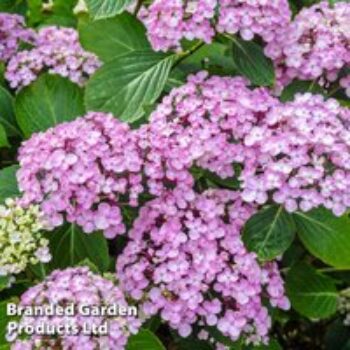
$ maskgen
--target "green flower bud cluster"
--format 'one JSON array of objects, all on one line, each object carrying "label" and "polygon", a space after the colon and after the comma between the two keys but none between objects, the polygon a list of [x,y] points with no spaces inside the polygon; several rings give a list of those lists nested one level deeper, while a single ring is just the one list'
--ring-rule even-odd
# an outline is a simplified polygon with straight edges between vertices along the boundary
[{"label": "green flower bud cluster", "polygon": [[30,264],[34,265],[40,262],[46,263],[51,260],[51,255],[48,246],[48,240],[44,238],[42,232],[45,228],[45,224],[42,215],[38,206],[33,205],[27,208],[23,208],[13,199],[7,199],[4,205],[0,205],[0,276],[6,276],[20,273]]}]

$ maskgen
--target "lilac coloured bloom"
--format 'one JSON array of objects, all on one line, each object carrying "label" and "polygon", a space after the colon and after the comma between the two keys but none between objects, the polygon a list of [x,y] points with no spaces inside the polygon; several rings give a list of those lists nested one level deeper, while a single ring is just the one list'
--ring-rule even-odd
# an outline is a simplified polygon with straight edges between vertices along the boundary
[{"label": "lilac coloured bloom", "polygon": [[18,50],[21,42],[32,43],[34,42],[35,35],[34,31],[25,27],[25,22],[23,17],[19,15],[14,14],[0,13],[0,61],[7,62]]},{"label": "lilac coloured bloom", "polygon": [[198,39],[208,43],[212,41],[217,31],[223,33],[234,34],[239,32],[242,37],[247,40],[251,40],[255,35],[259,35],[267,42],[273,40],[277,32],[290,22],[291,14],[287,0],[276,0],[272,1],[260,0],[245,1],[239,0],[195,0],[191,1],[177,0],[155,0],[148,8],[144,7],[140,12],[139,16],[147,28],[148,36],[153,47],[156,51],[179,50],[181,47],[181,40],[185,39],[190,40]]},{"label": "lilac coloured bloom", "polygon": [[207,77],[205,71],[189,78],[187,83],[166,96],[150,118],[150,127],[155,134],[163,135],[177,152],[177,157],[189,167],[195,166],[209,170],[222,178],[235,176],[233,164],[239,165],[241,172],[242,197],[245,201],[262,205],[270,199],[285,206],[291,212],[298,210],[306,211],[322,205],[331,210],[337,215],[343,214],[350,205],[350,193],[347,189],[350,185],[349,160],[349,110],[340,106],[338,102],[332,99],[326,101],[320,96],[310,94],[298,95],[294,102],[282,103],[272,96],[270,91],[264,88],[250,89],[246,80],[241,78]]},{"label": "lilac coloured bloom", "polygon": [[26,205],[33,203],[39,204],[49,223],[54,227],[61,225],[65,220],[80,225],[86,233],[101,229],[109,239],[125,231],[120,208],[120,201],[136,206],[139,193],[143,190],[140,173],[142,168],[142,159],[138,149],[136,141],[127,124],[120,122],[111,115],[100,113],[90,113],[72,122],[63,123],[43,133],[34,134],[28,141],[24,142],[19,152],[19,160],[21,167],[18,173],[19,188],[24,192],[22,202]]},{"label": "lilac coloured bloom", "polygon": [[215,76],[209,77],[206,72],[201,72],[188,78],[188,82],[184,85],[171,91],[169,95],[164,98],[162,102],[150,116],[150,127],[154,134],[163,135],[177,152],[181,154],[181,159],[190,167],[194,165],[208,170],[224,178],[230,177],[234,175],[233,163],[238,163],[250,168],[250,164],[256,157],[257,151],[252,147],[246,147],[243,142],[246,135],[274,106],[278,106],[280,102],[265,88],[249,89],[249,83],[246,79],[239,77],[232,78]]},{"label": "lilac coloured bloom", "polygon": [[[309,80],[318,80],[319,83],[327,86],[335,80],[343,68],[349,67],[350,63],[350,3],[340,1],[331,6],[328,1],[323,1],[299,12],[291,23],[278,33],[273,40],[269,42],[265,49],[265,54],[274,60],[276,69],[278,84],[278,89],[282,88],[294,79]],[[347,83],[345,88],[350,87]],[[349,80],[345,80],[344,84]]]},{"label": "lilac coloured bloom", "polygon": [[45,27],[39,31],[36,37],[35,45],[32,49],[22,51],[12,57],[7,66],[5,76],[9,82],[11,87],[15,89],[20,89],[37,79],[39,74],[46,71],[52,74],[57,74],[67,78],[79,85],[84,85],[88,77],[91,75],[100,67],[101,63],[95,54],[85,51],[80,45],[77,31],[69,28]]},{"label": "lilac coloured bloom", "polygon": [[[77,267],[53,271],[44,281],[30,288],[21,296],[19,306],[24,307],[44,307],[50,304],[64,308],[71,304],[74,304],[74,315],[67,316],[61,315],[45,316],[47,315],[33,316],[24,315],[18,320],[19,325],[30,325],[34,327],[43,324],[50,329],[71,326],[64,335],[57,333],[51,336],[35,334],[26,339],[21,339],[16,333],[7,335],[8,339],[12,341],[11,349],[16,350],[53,348],[77,350],[109,349],[124,350],[129,336],[137,333],[141,325],[141,320],[130,311],[126,316],[108,315],[84,316],[81,311],[83,306],[99,307],[115,305],[126,310],[130,306],[120,288],[112,281],[93,273],[86,267]],[[109,331],[107,335],[86,334],[83,330],[85,324],[96,327],[106,324]]]},{"label": "lilac coloured bloom", "polygon": [[217,4],[217,0],[202,0],[185,2],[182,0],[157,0],[151,4],[149,8],[142,8],[139,16],[145,25],[148,31],[148,36],[153,47],[157,51],[166,51],[170,49],[179,49],[181,40],[185,38],[189,40],[198,39],[202,40],[208,43],[211,42],[215,34],[211,21],[214,17]]},{"label": "lilac coloured bloom", "polygon": [[195,325],[216,327],[224,334],[234,341],[244,335],[250,341],[256,343],[266,340],[271,321],[266,308],[261,301],[265,292],[273,306],[288,310],[289,302],[284,294],[283,283],[275,263],[269,263],[263,267],[259,265],[255,254],[247,252],[241,239],[240,231],[246,221],[255,211],[254,207],[243,203],[238,192],[219,190],[210,190],[202,194],[193,194],[192,198],[184,201],[183,196],[169,192],[143,206],[138,217],[129,233],[131,240],[117,260],[117,275],[123,290],[139,302],[144,313],[149,317],[157,314],[183,337],[190,335]]},{"label": "lilac coloured bloom", "polygon": [[350,206],[350,110],[343,107],[334,99],[325,100],[323,96],[308,93],[296,95],[295,100],[275,107],[246,135],[244,142],[245,146],[259,148],[255,163],[249,169],[245,169],[241,175],[243,192],[242,196],[245,201],[265,204],[270,194],[275,202],[283,204],[288,211],[292,212],[297,210],[308,211],[321,205],[333,211],[334,215],[342,215]]},{"label": "lilac coloured bloom", "polygon": [[284,0],[252,0],[248,1],[244,0],[219,0],[219,12],[218,17],[217,30],[222,33],[234,34],[239,33],[244,40],[252,40],[256,34],[261,37],[267,43],[275,39],[275,38],[282,29],[290,23],[291,19],[291,12],[288,1]]}]

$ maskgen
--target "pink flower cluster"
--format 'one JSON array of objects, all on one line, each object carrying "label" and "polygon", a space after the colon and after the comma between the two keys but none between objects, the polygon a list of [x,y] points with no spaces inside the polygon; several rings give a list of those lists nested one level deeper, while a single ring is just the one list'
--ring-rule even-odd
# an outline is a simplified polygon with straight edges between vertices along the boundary
[{"label": "pink flower cluster", "polygon": [[282,103],[270,95],[269,91],[263,88],[250,90],[245,80],[241,78],[206,77],[204,72],[191,77],[186,85],[174,90],[165,98],[150,118],[152,126],[167,130],[168,138],[174,138],[182,150],[181,154],[187,154],[193,164],[211,171],[224,178],[234,175],[232,164],[239,163],[242,168],[240,179],[242,183],[242,197],[245,201],[263,204],[272,198],[276,203],[283,203],[287,210],[292,211],[299,209],[306,211],[321,205],[331,209],[337,215],[341,215],[350,205],[350,169],[348,165],[350,158],[350,110],[341,107],[337,101],[332,99],[325,101],[321,96],[306,94],[297,96],[294,102]]},{"label": "pink flower cluster", "polygon": [[5,76],[12,88],[19,89],[28,85],[37,78],[40,73],[44,71],[66,77],[79,85],[83,85],[86,81],[88,77],[92,74],[100,67],[101,63],[97,57],[93,54],[85,51],[79,43],[78,33],[74,29],[51,27],[45,27],[37,33],[34,47],[32,49],[21,51],[12,57],[7,66]]},{"label": "pink flower cluster", "polygon": [[265,42],[269,42],[273,40],[284,27],[290,23],[291,17],[291,13],[288,1],[284,0],[219,0],[219,10],[217,27],[216,27],[219,32],[233,34],[239,33],[244,40],[251,40],[256,35],[260,36]]},{"label": "pink flower cluster", "polygon": [[211,42],[215,34],[214,30],[211,23],[215,15],[215,9],[217,5],[217,0],[200,0],[194,1],[172,0],[156,0],[147,8],[142,8],[139,16],[147,28],[148,32],[148,36],[153,47],[157,51],[166,51],[169,49],[179,49],[181,39],[189,39],[187,40],[200,39],[207,43]]},{"label": "pink flower cluster", "polygon": [[210,43],[215,35],[216,31],[224,33],[235,34],[239,32],[243,39],[251,40],[255,34],[260,36],[267,42],[273,40],[277,33],[282,28],[289,23],[291,14],[287,0],[276,0],[272,1],[260,0],[253,0],[249,1],[241,0],[195,0],[191,1],[177,0],[156,0],[147,8],[142,9],[139,16],[147,28],[149,38],[154,49],[162,51],[180,48],[182,39],[192,40],[197,39]]},{"label": "pink flower cluster", "polygon": [[190,334],[194,325],[217,327],[224,335],[229,337],[234,341],[243,336],[247,337],[248,342],[256,342],[265,341],[271,322],[266,308],[262,302],[263,296],[267,295],[272,306],[289,309],[289,301],[284,295],[283,283],[275,263],[270,263],[260,268],[255,254],[247,252],[241,239],[240,231],[245,222],[255,211],[253,207],[242,202],[239,193],[221,190],[210,190],[202,194],[191,193],[187,200],[170,192],[144,205],[129,234],[131,240],[119,257],[117,263],[117,274],[123,290],[139,301],[146,316],[158,314],[184,337]]},{"label": "pink flower cluster", "polygon": [[162,102],[150,116],[150,124],[154,134],[165,135],[181,155],[181,159],[186,159],[189,166],[195,165],[215,173],[223,178],[232,177],[234,175],[233,163],[244,163],[248,168],[256,153],[254,148],[245,147],[243,140],[246,135],[259,120],[264,118],[267,113],[280,103],[266,88],[250,89],[246,79],[239,77],[232,78],[215,76],[211,77],[205,72],[201,72],[188,78],[188,82],[184,85],[171,91],[169,95],[164,98]]},{"label": "pink flower cluster", "polygon": [[[273,59],[275,63],[278,81],[281,86],[285,86],[295,78],[303,80],[313,80],[317,79],[321,83],[328,83],[336,80],[342,68],[349,67],[350,63],[350,4],[345,2],[337,2],[331,7],[328,1],[322,1],[322,3],[316,4],[309,8],[304,8],[284,30],[279,31],[272,41],[269,42],[265,49],[266,55]],[[349,80],[347,79],[341,83],[346,89],[350,88]]]},{"label": "pink flower cluster", "polygon": [[[63,270],[56,270],[41,283],[28,289],[20,298],[20,307],[30,307],[55,305],[65,308],[72,304],[74,305],[75,315],[31,316],[23,315],[19,321],[19,329],[23,326],[35,326],[43,325],[51,331],[62,327],[67,330],[65,336],[56,332],[51,336],[34,334],[28,339],[22,340],[16,332],[7,335],[8,339],[14,342],[11,349],[16,350],[49,349],[78,350],[109,349],[124,350],[129,335],[137,333],[141,325],[141,321],[130,312],[127,316],[85,315],[80,311],[89,307],[101,307],[115,304],[119,308],[126,310],[129,306],[121,290],[111,281],[93,273],[87,267],[80,267]],[[86,323],[96,327],[107,324],[109,331],[107,335],[86,334],[83,330]]]},{"label": "pink flower cluster", "polygon": [[17,174],[19,186],[24,193],[22,201],[25,205],[32,203],[39,203],[50,224],[55,227],[60,225],[66,220],[77,223],[88,233],[102,229],[107,237],[112,238],[125,230],[119,205],[121,201],[136,206],[138,195],[143,191],[141,171],[143,163],[134,137],[127,124],[120,122],[112,116],[101,113],[90,113],[84,118],[80,118],[75,121],[61,124],[43,133],[36,134],[29,140],[25,142],[19,152],[19,160],[21,167]]},{"label": "pink flower cluster", "polygon": [[314,95],[307,93],[297,95],[294,101],[276,107],[266,114],[265,118],[254,126],[244,140],[245,146],[258,148],[255,165],[249,169],[245,169],[241,175],[243,191],[242,198],[249,202],[257,201],[262,204],[268,200],[268,194],[271,193],[273,201],[284,205],[289,212],[299,209],[306,211],[322,205],[333,211],[335,215],[342,215],[350,206],[350,110],[340,106],[336,100],[332,99],[325,101],[321,95]]},{"label": "pink flower cluster", "polygon": [[33,43],[34,39],[34,32],[30,29],[25,28],[25,23],[24,18],[18,15],[12,14],[0,13],[0,61],[7,61],[16,53],[21,42]]}]

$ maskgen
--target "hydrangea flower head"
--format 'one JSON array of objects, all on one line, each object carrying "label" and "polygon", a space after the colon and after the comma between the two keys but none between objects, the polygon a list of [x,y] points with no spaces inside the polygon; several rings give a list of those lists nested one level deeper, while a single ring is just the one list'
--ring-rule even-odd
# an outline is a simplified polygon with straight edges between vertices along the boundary
[{"label": "hydrangea flower head", "polygon": [[337,215],[341,215],[350,207],[349,186],[349,110],[340,106],[338,102],[332,99],[326,101],[323,97],[310,94],[298,95],[293,102],[281,103],[265,88],[250,89],[246,80],[242,78],[208,77],[204,71],[189,78],[186,84],[171,91],[150,117],[150,126],[155,134],[166,135],[173,148],[178,150],[189,168],[194,165],[208,170],[223,178],[235,176],[233,164],[239,165],[241,170],[242,196],[245,201],[261,205],[270,200],[283,204],[289,212],[299,209],[306,211],[322,205],[330,209]]},{"label": "hydrangea flower head", "polygon": [[70,28],[46,27],[37,33],[34,49],[21,51],[12,57],[7,66],[5,76],[12,88],[19,89],[28,85],[37,78],[40,73],[44,71],[66,77],[78,85],[82,85],[86,82],[87,78],[99,68],[101,64],[98,58],[93,54],[84,50],[80,44],[77,31]]},{"label": "hydrangea flower head", "polygon": [[245,147],[243,143],[244,137],[257,122],[265,116],[267,112],[280,103],[277,99],[272,96],[266,88],[249,89],[249,83],[246,79],[239,77],[223,77],[215,76],[209,77],[205,71],[189,77],[187,83],[180,87],[172,90],[170,94],[164,98],[162,102],[150,116],[150,126],[155,134],[166,136],[174,149],[181,150],[182,159],[186,159],[189,168],[194,165],[211,171],[224,178],[234,176],[233,163],[239,163],[249,167],[250,162],[255,158],[256,151],[252,148]]},{"label": "hydrangea flower head", "polygon": [[215,34],[212,24],[212,21],[215,15],[215,9],[217,5],[217,0],[200,0],[194,1],[172,0],[156,0],[147,8],[142,8],[139,16],[145,25],[148,31],[148,37],[155,51],[166,51],[170,49],[180,49],[180,40],[185,39],[191,40],[200,39],[207,43],[211,42]]},{"label": "hydrangea flower head", "polygon": [[192,40],[197,39],[210,43],[214,38],[216,31],[223,33],[234,34],[239,33],[243,39],[249,40],[253,39],[254,35],[258,35],[268,42],[272,40],[278,31],[290,21],[291,14],[287,0],[276,0],[272,1],[260,0],[245,1],[243,0],[193,0],[189,1],[181,0],[156,0],[147,8],[142,9],[139,16],[147,28],[149,39],[154,49],[158,51],[176,50],[180,49],[182,39]]},{"label": "hydrangea flower head", "polygon": [[48,246],[48,240],[43,237],[42,232],[46,226],[38,206],[32,205],[27,208],[23,208],[13,199],[7,199],[4,205],[0,205],[0,276],[10,276],[24,271],[28,265],[34,265],[39,262],[46,263],[50,261],[51,257]]},{"label": "hydrangea flower head", "polygon": [[[16,337],[16,333],[7,335],[8,339],[14,339],[11,349],[16,350],[44,348],[53,348],[78,350],[109,349],[124,350],[129,335],[137,333],[142,322],[130,312],[125,316],[115,315],[83,315],[81,307],[99,307],[115,305],[127,311],[128,304],[123,293],[112,281],[93,273],[86,267],[78,267],[53,271],[43,282],[30,288],[21,296],[19,305],[24,307],[33,306],[47,306],[51,304],[63,307],[73,304],[75,311],[74,315],[55,315],[51,317],[43,316],[22,316],[18,325],[30,325],[34,326],[44,324],[55,329],[59,326],[71,325],[71,334],[55,334],[51,336],[34,334],[28,339],[22,340]],[[107,323],[108,335],[87,334],[83,332],[84,324],[97,327]]]},{"label": "hydrangea flower head", "polygon": [[273,262],[261,267],[258,263],[255,254],[247,252],[241,239],[240,231],[245,222],[255,211],[253,207],[242,202],[239,193],[219,190],[210,190],[202,194],[193,194],[192,198],[187,200],[170,192],[144,205],[130,232],[131,241],[117,260],[117,274],[121,284],[121,288],[141,303],[142,310],[148,317],[157,314],[184,337],[189,335],[195,325],[216,327],[225,335],[235,341],[242,336],[246,336],[249,341],[256,342],[265,341],[271,322],[266,308],[262,303],[262,294],[266,292],[273,307],[289,308],[289,302],[284,295],[283,283],[276,266]]},{"label": "hydrangea flower head", "polygon": [[244,0],[219,0],[219,12],[218,17],[217,30],[222,33],[234,34],[239,33],[244,40],[252,40],[256,34],[261,37],[267,43],[273,40],[284,27],[290,23],[291,19],[291,11],[289,7],[288,1],[282,0],[252,0],[248,1]]},{"label": "hydrangea flower head", "polygon": [[71,122],[63,123],[45,132],[33,135],[31,139],[23,143],[19,153],[19,160],[21,167],[17,174],[20,188],[24,193],[22,201],[25,205],[36,203],[41,205],[42,210],[51,226],[60,226],[65,220],[80,225],[87,234],[97,230],[103,230],[107,237],[112,238],[121,233],[125,230],[119,205],[121,201],[137,206],[137,196],[143,191],[140,174],[143,162],[134,137],[130,130],[128,125],[119,121],[111,115],[91,112],[83,118],[79,118]]},{"label": "hydrangea flower head", "polygon": [[307,93],[296,95],[295,100],[275,107],[246,135],[244,142],[245,146],[260,149],[255,164],[242,172],[241,177],[243,190],[243,199],[249,202],[265,203],[271,194],[273,200],[284,205],[288,211],[302,210],[307,211],[321,205],[333,211],[334,215],[342,215],[350,206],[350,109],[342,107],[335,99],[326,100],[320,95],[314,95]]}]

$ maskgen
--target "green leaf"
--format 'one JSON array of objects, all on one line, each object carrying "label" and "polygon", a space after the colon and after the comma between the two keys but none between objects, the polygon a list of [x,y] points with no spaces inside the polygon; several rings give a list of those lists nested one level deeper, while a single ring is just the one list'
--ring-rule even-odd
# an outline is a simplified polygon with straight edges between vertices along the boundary
[{"label": "green leaf", "polygon": [[159,315],[157,315],[152,317],[143,323],[143,328],[146,329],[150,330],[151,332],[155,332],[158,330],[162,323],[162,320]]},{"label": "green leaf", "polygon": [[109,266],[109,255],[107,242],[102,233],[98,232],[90,234],[86,234],[79,228],[75,225],[71,224],[67,224],[51,233],[48,233],[48,237],[50,241],[50,248],[53,258],[51,265],[52,268],[65,268],[65,267],[78,265],[82,260],[87,259],[89,260],[99,268],[102,273],[107,270]]},{"label": "green leaf", "polygon": [[334,281],[330,278],[320,273],[310,266],[305,263],[297,263],[288,273],[286,281],[287,294],[292,304],[293,308],[301,314],[312,319],[320,319],[329,317],[337,311],[337,301],[338,295]]},{"label": "green leaf", "polygon": [[8,147],[10,146],[7,138],[6,132],[3,126],[2,125],[1,123],[0,125],[0,148],[4,147]]},{"label": "green leaf", "polygon": [[5,335],[6,335],[7,325],[9,321],[9,317],[7,316],[6,309],[7,305],[7,301],[3,301],[1,302],[0,303],[0,344],[2,345],[6,344],[6,340]]},{"label": "green leaf", "polygon": [[223,179],[219,176],[206,170],[203,171],[203,176],[206,178],[207,182],[211,187],[215,187],[220,186],[221,188],[225,188],[234,190],[238,190],[240,187],[240,183],[237,177],[232,177]]},{"label": "green leaf", "polygon": [[221,75],[232,75],[237,73],[236,68],[227,45],[221,44],[223,43],[213,42],[214,43],[203,45],[197,50],[193,53],[181,61],[180,67],[185,65],[189,68],[193,67],[192,72],[195,72],[199,70],[204,69],[210,72],[215,72]]},{"label": "green leaf", "polygon": [[0,123],[2,124],[5,129],[8,136],[20,136],[21,134],[18,128],[15,118],[14,110],[13,105],[13,98],[10,94],[4,87],[0,86]]},{"label": "green leaf", "polygon": [[144,25],[133,16],[127,13],[124,13],[111,19],[106,19],[93,22],[83,23],[79,26],[80,41],[85,49],[98,55],[99,58],[105,62],[109,61],[117,57],[136,50],[151,50],[150,45],[146,37]]},{"label": "green leaf", "polygon": [[37,25],[41,26],[48,25],[57,25],[71,27],[76,27],[77,20],[73,12],[74,7],[76,6],[77,0],[53,0],[50,4],[46,4],[46,8],[44,7],[43,0],[27,0],[28,6],[27,16],[29,20],[29,23],[33,26]]},{"label": "green leaf", "polygon": [[164,90],[168,93],[174,88],[180,87],[181,86],[185,84],[188,74],[177,66],[173,68],[170,73]]},{"label": "green leaf", "polygon": [[7,198],[11,198],[15,197],[19,195],[19,192],[16,177],[16,173],[18,169],[18,168],[17,164],[13,166],[7,167],[1,170],[0,171],[0,203],[5,202],[3,201]]},{"label": "green leaf", "polygon": [[337,99],[337,100],[340,104],[340,105],[344,107],[349,107],[350,109],[350,100],[345,100]]},{"label": "green leaf", "polygon": [[148,330],[142,329],[138,334],[134,335],[133,335],[129,338],[128,343],[125,350],[165,350],[164,346],[155,334]]},{"label": "green leaf", "polygon": [[65,78],[56,75],[44,74],[32,84],[20,91],[15,102],[15,109],[17,121],[25,136],[28,137],[34,132],[43,131],[60,123],[72,120],[79,116],[84,114],[83,95],[82,89]]},{"label": "green leaf", "polygon": [[7,85],[4,77],[5,70],[6,68],[4,62],[0,62],[0,87],[4,88]]},{"label": "green leaf", "polygon": [[0,276],[0,291],[4,290],[5,289],[9,286],[10,278],[11,277],[5,276]]},{"label": "green leaf", "polygon": [[350,218],[346,215],[339,217],[334,216],[332,212],[322,207],[321,207],[306,213],[298,212],[293,214],[296,224],[299,237],[307,249],[315,256],[327,264],[339,268],[350,268]]},{"label": "green leaf", "polygon": [[50,11],[45,12],[45,16],[41,22],[41,25],[55,25],[75,28],[77,24],[77,19],[73,11],[78,1],[79,0],[53,0],[53,2]]},{"label": "green leaf", "polygon": [[302,259],[305,254],[305,249],[302,244],[299,240],[294,240],[290,247],[283,253],[283,257],[282,262],[283,267],[290,267],[294,265]]},{"label": "green leaf", "polygon": [[169,56],[162,54],[145,51],[136,51],[114,59],[101,67],[92,77],[87,85],[85,98],[87,109],[97,111],[110,112],[123,121],[132,122],[141,118],[145,114],[144,107],[154,103],[161,93],[167,80],[173,62],[174,56]]},{"label": "green leaf", "polygon": [[303,93],[310,92],[316,94],[324,94],[324,92],[321,86],[314,82],[310,81],[306,81],[294,80],[293,82],[286,87],[284,89],[282,93],[280,98],[282,102],[292,101],[293,100],[296,93]]},{"label": "green leaf", "polygon": [[53,5],[53,12],[56,14],[60,14],[68,16],[73,15],[73,12],[74,8],[77,4],[78,0],[54,0]]},{"label": "green leaf", "polygon": [[132,0],[85,0],[90,13],[94,19],[100,19],[110,17],[112,17],[122,12],[129,5],[134,1]]},{"label": "green leaf", "polygon": [[350,350],[350,327],[346,326],[342,319],[337,319],[327,328],[327,332],[325,336],[325,340],[324,341],[326,350]]},{"label": "green leaf", "polygon": [[245,226],[243,236],[243,240],[248,250],[256,252],[261,260],[270,260],[282,254],[291,244],[294,238],[296,228],[292,216],[285,211],[282,206],[270,206],[260,211],[249,219]]},{"label": "green leaf", "polygon": [[34,25],[38,23],[42,20],[43,16],[42,11],[43,4],[43,0],[27,0],[28,6],[27,16],[29,21],[30,26],[31,25]]},{"label": "green leaf", "polygon": [[296,5],[293,0],[289,0],[289,4],[290,8],[292,11],[293,15],[295,15],[298,11],[298,9]]},{"label": "green leaf", "polygon": [[45,16],[44,20],[41,22],[42,26],[53,26],[68,27],[75,28],[76,26],[77,21],[75,17],[71,16],[69,16],[57,15],[53,13],[48,16]]},{"label": "green leaf", "polygon": [[50,268],[49,265],[40,262],[34,265],[30,265],[28,266],[28,270],[40,281],[44,280],[50,272]]},{"label": "green leaf", "polygon": [[84,259],[78,263],[77,266],[84,266],[89,267],[90,270],[95,273],[99,274],[100,272],[100,271],[97,266],[88,259]]},{"label": "green leaf", "polygon": [[231,37],[233,44],[233,58],[238,72],[247,77],[254,85],[263,86],[272,86],[275,80],[275,76],[273,64],[271,60],[264,56],[263,49],[258,45],[252,41],[246,41],[236,38]]},{"label": "green leaf", "polygon": [[1,0],[0,3],[0,12],[14,12],[24,14],[27,8],[26,0]]}]

